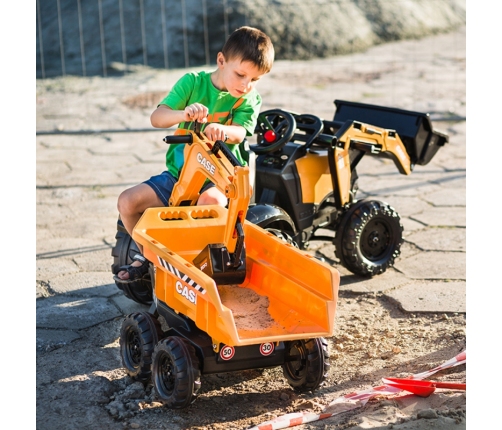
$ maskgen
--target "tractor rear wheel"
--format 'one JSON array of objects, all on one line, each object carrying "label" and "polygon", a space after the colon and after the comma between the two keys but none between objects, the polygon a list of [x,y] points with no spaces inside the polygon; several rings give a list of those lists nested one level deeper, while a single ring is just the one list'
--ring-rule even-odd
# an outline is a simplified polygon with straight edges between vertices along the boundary
[{"label": "tractor rear wheel", "polygon": [[[133,256],[140,252],[132,237],[128,234],[119,217],[117,224],[116,243],[112,250],[113,262],[111,269],[114,275],[118,273],[118,270],[120,266],[131,264]],[[126,297],[140,304],[145,304],[150,305],[153,301],[153,278],[150,271],[150,276],[144,279],[128,283],[122,283],[115,281],[117,287],[123,292]]]},{"label": "tractor rear wheel", "polygon": [[273,228],[266,228],[265,230],[273,234],[277,237],[292,245],[298,249],[298,245],[294,240],[290,234],[285,231]]}]

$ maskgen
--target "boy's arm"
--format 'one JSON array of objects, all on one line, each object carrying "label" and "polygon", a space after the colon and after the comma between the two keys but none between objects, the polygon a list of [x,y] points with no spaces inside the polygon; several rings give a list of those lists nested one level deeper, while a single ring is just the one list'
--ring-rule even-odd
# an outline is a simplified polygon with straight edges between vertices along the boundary
[{"label": "boy's arm", "polygon": [[199,103],[194,103],[189,105],[183,110],[174,110],[166,105],[160,104],[151,115],[150,119],[153,127],[158,128],[167,128],[185,121],[194,121],[196,120],[203,123],[207,121],[208,109],[203,105]]},{"label": "boy's arm", "polygon": [[[203,123],[207,122],[208,109],[205,106],[197,103],[188,106],[183,110],[174,110],[166,105],[159,105],[151,115],[151,123],[153,127],[160,128],[168,128],[179,123],[196,120]],[[231,125],[225,125],[218,123],[210,123],[202,130],[208,139],[213,141],[220,140],[230,143],[240,143],[246,138],[246,132],[245,128],[237,124]]]}]

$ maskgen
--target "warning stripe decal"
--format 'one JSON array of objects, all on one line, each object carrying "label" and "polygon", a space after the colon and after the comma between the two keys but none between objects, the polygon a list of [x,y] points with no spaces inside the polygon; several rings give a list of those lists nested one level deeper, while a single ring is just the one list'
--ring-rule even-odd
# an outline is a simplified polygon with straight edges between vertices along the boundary
[{"label": "warning stripe decal", "polygon": [[202,294],[206,294],[206,290],[185,274],[180,271],[175,267],[163,259],[158,255],[158,260],[161,266],[163,267],[177,277],[190,286],[195,289]]}]

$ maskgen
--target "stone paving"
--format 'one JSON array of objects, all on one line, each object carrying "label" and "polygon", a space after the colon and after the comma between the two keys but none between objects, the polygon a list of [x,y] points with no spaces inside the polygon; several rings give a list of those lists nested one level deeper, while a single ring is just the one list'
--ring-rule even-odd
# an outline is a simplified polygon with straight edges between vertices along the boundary
[{"label": "stone paving", "polygon": [[[400,175],[392,161],[365,157],[358,168],[360,197],[371,196],[387,201],[400,214],[404,228],[405,243],[393,269],[371,279],[362,279],[339,266],[331,242],[312,242],[308,251],[322,256],[337,267],[341,274],[340,292],[383,294],[404,310],[410,312],[466,313],[466,95],[465,28],[450,34],[434,36],[418,41],[405,41],[378,46],[359,54],[301,62],[277,61],[271,73],[257,86],[264,99],[263,109],[280,108],[332,118],[335,108],[333,101],[339,99],[389,106],[430,113],[435,129],[448,133],[450,141],[427,166],[417,166],[410,176]],[[155,105],[138,103],[133,107],[124,101],[140,100],[165,92],[186,70],[157,70],[139,67],[136,72],[117,78],[81,78],[69,77],[37,82],[36,222],[37,226],[36,251],[37,349],[70,342],[79,337],[78,331],[147,307],[132,302],[115,286],[110,269],[117,217],[116,202],[120,191],[162,171],[166,147],[162,140],[167,130],[153,130],[148,119]]]}]

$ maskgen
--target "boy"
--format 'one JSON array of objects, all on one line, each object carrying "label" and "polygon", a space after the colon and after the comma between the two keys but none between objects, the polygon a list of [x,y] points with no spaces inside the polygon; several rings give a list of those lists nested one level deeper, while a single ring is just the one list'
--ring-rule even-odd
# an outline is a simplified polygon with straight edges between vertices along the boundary
[{"label": "boy", "polygon": [[[246,137],[253,134],[262,101],[255,87],[258,80],[271,70],[274,59],[274,49],[270,38],[261,31],[255,28],[244,26],[234,31],[230,36],[217,56],[217,69],[211,73],[207,72],[189,72],[180,79],[151,115],[151,126],[158,128],[168,128],[176,124],[182,129],[193,129],[195,120],[200,122],[203,133],[212,141],[221,140],[227,143],[229,148],[243,165],[247,165],[239,149],[239,145]],[[122,192],[118,200],[118,210],[125,228],[131,236],[134,227],[147,208],[168,206],[169,199],[184,162],[183,154],[184,146],[178,144],[169,146],[166,156],[166,171]],[[146,276],[149,264],[143,255],[137,254],[130,265],[120,267],[114,278],[116,282],[131,282]],[[211,182],[202,188],[197,205],[217,204],[223,206],[227,206],[227,198]]]}]

